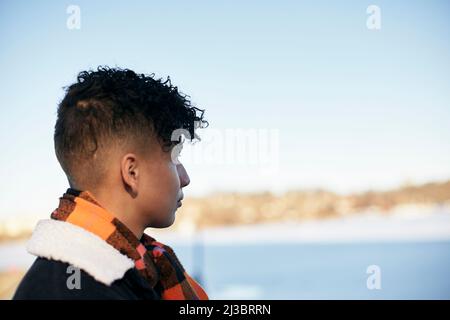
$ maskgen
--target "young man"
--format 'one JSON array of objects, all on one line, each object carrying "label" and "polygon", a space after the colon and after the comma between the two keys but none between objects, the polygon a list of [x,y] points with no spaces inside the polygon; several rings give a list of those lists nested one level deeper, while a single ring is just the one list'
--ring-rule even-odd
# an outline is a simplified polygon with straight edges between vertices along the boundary
[{"label": "young man", "polygon": [[60,199],[59,207],[51,214],[51,219],[39,221],[27,246],[27,250],[37,258],[17,289],[14,299],[208,299],[207,295],[198,283],[187,274],[171,248],[157,241],[143,232],[147,227],[164,228],[173,224],[177,208],[181,206],[183,195],[182,188],[188,185],[190,181],[184,167],[176,157],[182,143],[180,136],[173,133],[183,131],[193,140],[195,127],[208,124],[203,118],[204,111],[192,106],[186,96],[181,94],[170,82],[128,70],[105,68],[99,68],[95,71],[84,71],[78,75],[77,82],[68,87],[66,94],[58,108],[54,137],[56,156],[68,179],[70,187]]}]

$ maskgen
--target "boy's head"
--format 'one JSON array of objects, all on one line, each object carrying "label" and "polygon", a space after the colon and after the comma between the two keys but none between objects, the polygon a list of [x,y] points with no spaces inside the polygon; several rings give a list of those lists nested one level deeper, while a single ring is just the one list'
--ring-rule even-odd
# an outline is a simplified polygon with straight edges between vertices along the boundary
[{"label": "boy's head", "polygon": [[100,67],[95,71],[84,71],[78,74],[77,82],[68,87],[65,95],[58,108],[54,137],[56,156],[67,176],[70,186],[75,189],[90,191],[108,198],[108,202],[114,202],[116,209],[122,208],[135,216],[127,218],[137,220],[132,222],[154,227],[167,227],[173,223],[175,212],[183,195],[181,188],[189,184],[189,178],[182,164],[174,160],[174,147],[182,141],[171,137],[175,129],[184,129],[189,133],[191,140],[195,136],[194,129],[207,123],[203,118],[203,110],[193,107],[185,95],[180,94],[169,79],[165,81],[146,75],[127,70]]}]

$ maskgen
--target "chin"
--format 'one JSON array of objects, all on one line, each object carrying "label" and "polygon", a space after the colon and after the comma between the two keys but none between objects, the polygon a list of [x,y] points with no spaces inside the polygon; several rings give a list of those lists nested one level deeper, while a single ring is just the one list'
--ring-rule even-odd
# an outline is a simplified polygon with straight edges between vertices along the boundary
[{"label": "chin", "polygon": [[149,227],[158,228],[167,228],[173,225],[175,221],[175,215],[173,212],[168,218],[163,221],[159,221],[155,223],[151,226]]}]

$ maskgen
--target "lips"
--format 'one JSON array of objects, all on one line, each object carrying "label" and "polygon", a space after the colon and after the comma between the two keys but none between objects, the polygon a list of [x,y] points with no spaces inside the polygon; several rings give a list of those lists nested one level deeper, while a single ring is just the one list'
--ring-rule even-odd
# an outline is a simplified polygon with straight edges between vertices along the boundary
[{"label": "lips", "polygon": [[182,201],[184,197],[184,194],[183,197],[182,195],[180,199],[178,199],[177,204],[178,207],[181,207],[182,205]]}]

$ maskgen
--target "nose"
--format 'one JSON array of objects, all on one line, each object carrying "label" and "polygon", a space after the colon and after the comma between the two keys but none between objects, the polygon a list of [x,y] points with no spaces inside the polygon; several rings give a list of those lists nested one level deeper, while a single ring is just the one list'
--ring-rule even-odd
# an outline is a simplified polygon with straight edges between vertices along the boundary
[{"label": "nose", "polygon": [[180,163],[181,164],[177,164],[177,168],[178,174],[180,181],[181,188],[185,187],[185,186],[189,185],[190,181],[189,175],[187,174],[186,170],[182,164]]}]

